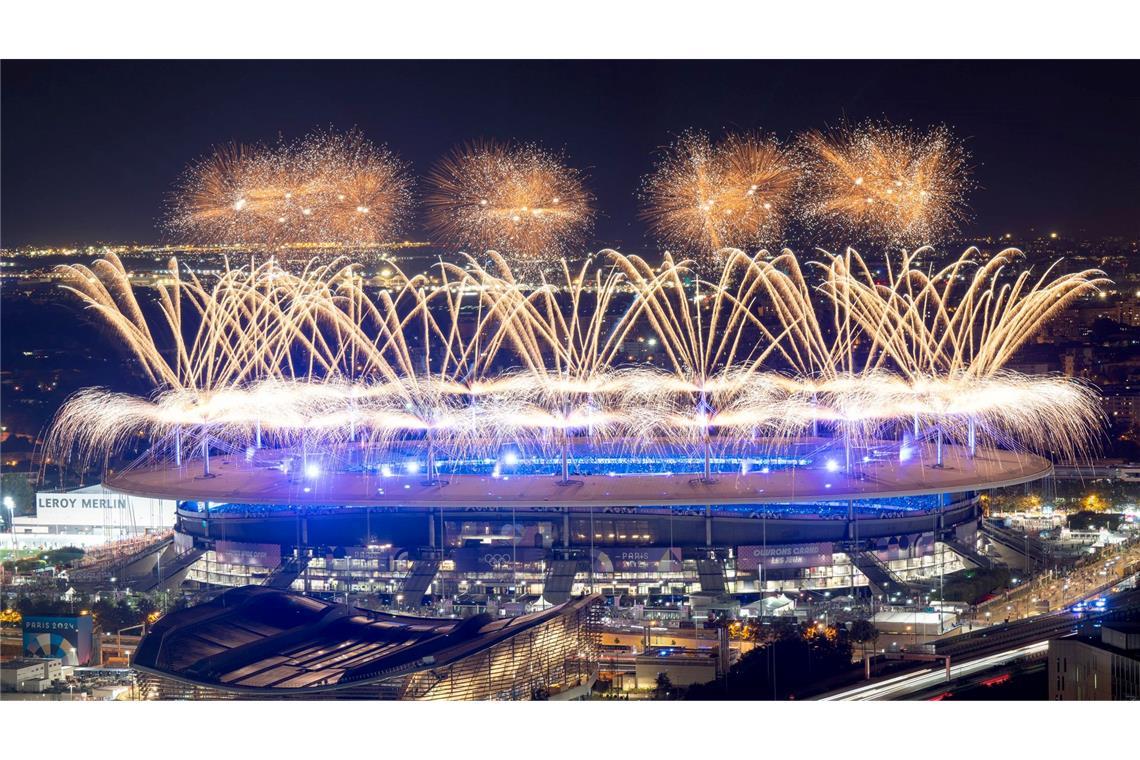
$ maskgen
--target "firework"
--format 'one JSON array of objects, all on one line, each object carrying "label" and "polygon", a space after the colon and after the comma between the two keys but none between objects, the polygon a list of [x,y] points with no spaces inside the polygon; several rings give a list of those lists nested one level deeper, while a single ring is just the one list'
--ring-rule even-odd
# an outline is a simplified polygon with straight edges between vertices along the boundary
[{"label": "firework", "polygon": [[435,166],[428,178],[432,188],[426,199],[430,230],[444,243],[457,249],[469,247],[478,252],[493,250],[511,258],[516,270],[542,269],[554,264],[581,243],[593,220],[593,195],[585,188],[583,173],[567,166],[561,158],[535,145],[518,146],[485,142],[459,148]]},{"label": "firework", "polygon": [[774,138],[758,134],[731,134],[715,145],[704,133],[690,132],[683,135],[667,151],[653,173],[642,180],[642,195],[645,205],[643,214],[659,237],[668,244],[706,261],[715,258],[714,254],[730,247],[744,249],[763,244],[779,242],[802,174],[796,154],[780,145]]},{"label": "firework", "polygon": [[943,125],[925,132],[883,123],[869,122],[856,127],[838,130],[829,134],[812,132],[801,141],[809,160],[811,178],[802,212],[809,222],[823,223],[844,232],[914,247],[935,242],[938,237],[953,231],[966,215],[964,196],[971,187],[968,152]]},{"label": "firework", "polygon": [[226,146],[187,170],[172,198],[167,225],[173,233],[194,241],[215,244],[248,244],[278,246],[326,243],[367,246],[391,241],[406,222],[410,211],[412,182],[405,164],[385,147],[373,145],[355,130],[344,134],[315,132],[294,143],[282,143],[275,148]]},{"label": "firework", "polygon": [[[930,436],[977,446],[1053,451],[1072,458],[1092,449],[1101,420],[1095,393],[1073,379],[1024,376],[1004,369],[1013,352],[1061,308],[1107,283],[1096,270],[1057,277],[1002,276],[1020,253],[1006,250],[987,261],[972,249],[939,273],[926,273],[915,264],[917,253],[884,263],[889,275],[880,283],[854,250],[816,262],[805,270],[794,255],[728,253],[720,278],[696,283],[689,264],[668,258],[660,268],[611,250],[532,289],[517,282],[502,256],[492,255],[493,266],[441,264],[436,288],[423,276],[396,275],[388,288],[370,296],[352,266],[340,261],[289,274],[271,263],[227,270],[210,283],[179,275],[177,264],[158,290],[159,317],[149,319],[117,258],[63,270],[72,291],[109,323],[158,386],[154,399],[87,390],[65,403],[52,427],[47,448],[55,455],[113,451],[142,430],[160,450],[188,451],[191,445],[240,452],[255,441],[289,449],[320,441],[323,451],[372,451],[381,461],[392,452],[422,447],[433,457],[495,457],[506,445],[534,455],[561,457],[564,478],[575,441],[615,453],[685,448],[703,453],[706,477],[714,453],[779,451],[830,428],[851,447]],[[653,345],[654,362],[628,347]],[[814,269],[822,282],[808,283]]]}]

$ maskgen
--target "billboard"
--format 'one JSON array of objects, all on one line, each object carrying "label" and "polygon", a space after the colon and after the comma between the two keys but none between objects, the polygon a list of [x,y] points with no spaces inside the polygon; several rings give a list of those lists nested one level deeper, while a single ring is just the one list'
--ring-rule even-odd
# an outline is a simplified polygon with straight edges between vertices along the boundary
[{"label": "billboard", "polygon": [[833,564],[833,544],[828,542],[817,543],[767,546],[759,545],[746,545],[737,547],[736,568],[742,570],[797,568],[822,566]]},{"label": "billboard", "polygon": [[457,572],[478,572],[509,568],[513,560],[519,563],[533,563],[542,561],[546,554],[542,548],[521,546],[513,547],[501,544],[487,545],[465,547],[454,550],[451,555]]},{"label": "billboard", "polygon": [[85,666],[90,664],[92,647],[93,629],[92,618],[86,614],[78,616],[25,616],[22,621],[23,629],[23,647],[25,656],[40,658],[58,658],[66,665]]},{"label": "billboard", "polygon": [[217,540],[214,547],[216,561],[220,564],[239,565],[272,569],[277,568],[281,563],[281,546],[276,544],[247,543],[223,540]]},{"label": "billboard", "polygon": [[915,534],[903,535],[880,539],[876,541],[874,550],[877,557],[884,562],[902,559],[921,557],[932,554],[934,550],[935,538],[931,535]]},{"label": "billboard", "polygon": [[673,572],[680,571],[682,558],[681,549],[674,547],[636,547],[627,548],[599,550],[595,552],[594,571],[600,573],[627,572]]},{"label": "billboard", "polygon": [[106,529],[113,528],[128,531],[162,530],[174,526],[176,502],[172,500],[155,499],[131,496],[110,491],[100,486],[92,486],[72,491],[62,492],[37,492],[35,522],[40,525],[51,526],[67,526]]}]

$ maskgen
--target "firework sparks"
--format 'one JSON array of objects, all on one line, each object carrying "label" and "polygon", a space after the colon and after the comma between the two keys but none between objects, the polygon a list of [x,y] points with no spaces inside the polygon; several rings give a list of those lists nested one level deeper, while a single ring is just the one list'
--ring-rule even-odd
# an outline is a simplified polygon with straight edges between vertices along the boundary
[{"label": "firework sparks", "polygon": [[566,165],[561,158],[535,145],[517,146],[486,142],[459,148],[436,165],[428,178],[432,188],[426,199],[430,230],[448,245],[457,248],[471,247],[476,251],[495,250],[511,258],[515,268],[521,270],[549,267],[581,243],[593,220],[593,195],[586,189],[582,173]]},{"label": "firework sparks", "polygon": [[883,123],[870,122],[828,134],[811,132],[800,141],[809,159],[811,178],[803,213],[808,221],[822,223],[847,233],[861,233],[893,243],[915,246],[936,242],[937,237],[953,231],[966,215],[964,196],[972,186],[968,168],[969,154],[944,125],[925,132]]},{"label": "firework sparks", "polygon": [[[385,452],[418,446],[453,457],[494,457],[505,446],[562,458],[564,478],[574,441],[616,452],[685,448],[703,450],[706,474],[713,452],[774,451],[819,434],[820,425],[861,446],[935,430],[939,439],[1076,456],[1093,448],[1101,416],[1092,390],[1068,378],[1024,376],[1003,369],[1015,350],[1066,304],[1106,283],[1098,271],[1032,279],[1024,272],[1009,282],[1001,273],[1020,254],[1009,250],[983,262],[972,249],[940,273],[924,273],[911,254],[888,266],[887,283],[877,283],[854,250],[815,263],[823,281],[813,288],[795,255],[731,252],[720,278],[692,288],[689,264],[668,259],[660,268],[609,250],[578,271],[563,265],[561,279],[530,289],[517,283],[501,256],[492,272],[473,262],[440,265],[440,287],[427,289],[425,275],[395,277],[395,284],[371,297],[351,266],[339,261],[292,275],[271,264],[226,270],[213,284],[179,276],[176,264],[158,292],[159,318],[148,321],[123,266],[114,257],[86,267],[64,267],[70,288],[110,324],[160,388],[153,400],[89,389],[66,402],[53,425],[47,448],[58,455],[112,451],[142,430],[161,449],[196,437],[204,449],[244,450],[256,437],[287,448],[320,439],[323,447]],[[623,347],[648,335],[662,360],[640,360]],[[768,322],[757,316],[761,302],[770,308]]]},{"label": "firework sparks", "polygon": [[660,238],[668,244],[704,260],[713,259],[715,253],[727,248],[745,248],[779,242],[802,174],[796,154],[780,145],[774,138],[758,134],[731,134],[715,145],[704,133],[684,133],[667,151],[653,173],[642,180],[642,195],[645,206],[643,215]]},{"label": "firework sparks", "polygon": [[193,241],[214,244],[263,244],[280,246],[316,243],[367,245],[390,242],[406,223],[412,202],[412,182],[406,165],[387,148],[370,143],[359,131],[341,134],[316,132],[292,144],[281,144],[275,148],[227,146],[188,169],[173,196],[167,225],[173,233]]}]

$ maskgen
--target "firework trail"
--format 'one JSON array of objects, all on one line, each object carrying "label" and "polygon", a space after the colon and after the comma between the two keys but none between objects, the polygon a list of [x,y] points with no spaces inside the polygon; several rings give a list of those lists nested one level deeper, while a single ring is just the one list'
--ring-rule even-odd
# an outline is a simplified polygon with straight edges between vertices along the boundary
[{"label": "firework trail", "polygon": [[[67,401],[52,425],[48,446],[53,455],[87,457],[120,447],[141,432],[162,448],[190,446],[182,438],[237,452],[263,440],[284,448],[319,444],[324,451],[365,450],[381,460],[392,451],[424,446],[429,457],[493,457],[507,445],[534,454],[567,458],[575,441],[612,452],[659,451],[665,446],[703,452],[706,463],[714,453],[780,449],[829,429],[861,445],[931,430],[950,441],[1078,456],[1094,447],[1102,416],[1092,389],[1068,378],[1024,376],[1004,369],[1014,352],[1060,309],[1108,283],[1099,272],[1003,276],[1020,253],[1009,249],[986,261],[973,248],[939,273],[923,272],[909,253],[884,263],[889,275],[880,283],[857,252],[829,255],[805,269],[793,254],[729,252],[719,278],[701,281],[686,262],[668,258],[661,267],[609,250],[534,287],[519,285],[503,257],[491,254],[491,266],[441,264],[436,288],[424,275],[398,276],[390,286],[370,295],[354,267],[343,261],[313,265],[295,276],[271,262],[230,269],[208,283],[180,274],[176,263],[155,296],[158,317],[149,316],[121,263],[112,257],[87,267],[63,267],[70,289],[107,322],[155,383],[158,392],[150,400],[91,388]],[[642,359],[632,345],[654,345],[654,362]]]}]

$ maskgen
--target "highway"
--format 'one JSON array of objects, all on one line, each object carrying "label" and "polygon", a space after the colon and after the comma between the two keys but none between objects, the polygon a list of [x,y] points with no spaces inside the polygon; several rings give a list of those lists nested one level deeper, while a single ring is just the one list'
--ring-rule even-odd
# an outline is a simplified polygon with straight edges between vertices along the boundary
[{"label": "highway", "polygon": [[1140,590],[1129,589],[1107,596],[1106,612],[1079,616],[1065,610],[997,626],[935,642],[935,652],[952,657],[949,678],[943,666],[931,667],[835,691],[820,697],[818,701],[859,701],[900,699],[993,668],[1019,660],[1043,655],[1047,649],[1049,640],[1074,633],[1079,627],[1102,620],[1114,612],[1140,607]]},{"label": "highway", "polygon": [[1044,641],[985,656],[957,665],[952,664],[949,680],[944,667],[896,676],[881,681],[867,684],[822,697],[818,701],[860,701],[896,699],[998,666],[1020,659],[1043,654],[1048,649],[1048,642]]}]

